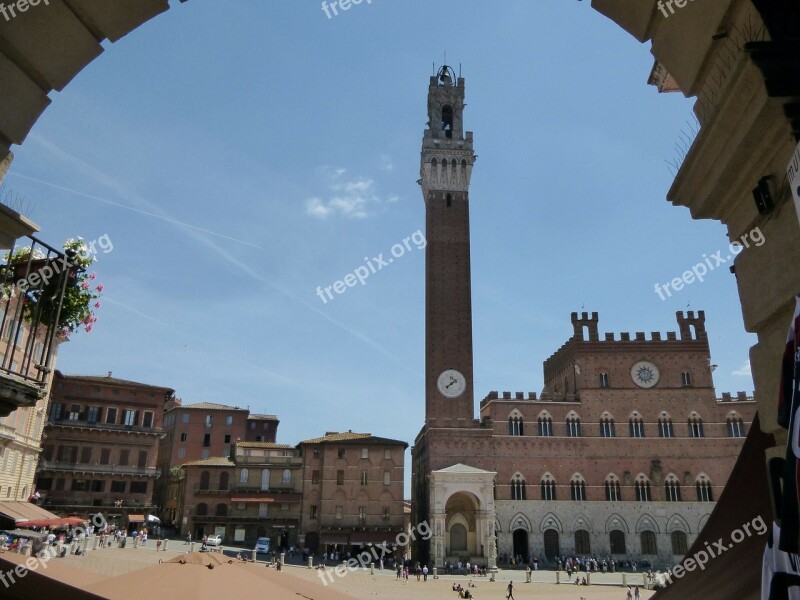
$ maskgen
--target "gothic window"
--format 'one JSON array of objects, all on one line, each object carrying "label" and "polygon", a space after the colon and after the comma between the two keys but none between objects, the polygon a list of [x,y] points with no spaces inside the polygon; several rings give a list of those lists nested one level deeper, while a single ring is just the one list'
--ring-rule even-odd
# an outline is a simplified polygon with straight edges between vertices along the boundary
[{"label": "gothic window", "polygon": [[551,476],[545,476],[541,481],[541,500],[549,500],[556,501],[556,485],[554,481]]},{"label": "gothic window", "polygon": [[586,487],[585,483],[580,475],[575,476],[570,484],[571,494],[571,500],[576,501],[586,501]]},{"label": "gothic window", "polygon": [[604,417],[600,423],[600,429],[601,437],[615,437],[615,423],[612,417]]},{"label": "gothic window", "polygon": [[524,431],[523,420],[521,416],[517,414],[509,417],[509,435],[516,436],[520,436],[524,435]]},{"label": "gothic window", "polygon": [[637,501],[642,502],[651,502],[651,493],[649,481],[648,481],[642,477],[634,483],[636,498]]},{"label": "gothic window", "polygon": [[605,482],[605,495],[607,501],[621,501],[620,481],[613,475],[609,475]]},{"label": "gothic window", "polygon": [[552,436],[552,419],[548,416],[543,416],[538,419],[538,428],[540,436]]},{"label": "gothic window", "polygon": [[659,433],[659,437],[666,438],[670,438],[674,437],[674,432],[672,419],[665,413],[662,413],[662,415],[659,419],[658,423]]},{"label": "gothic window", "polygon": [[727,427],[728,437],[745,437],[745,429],[743,421],[740,417],[736,416],[730,416],[727,421]]},{"label": "gothic window", "polygon": [[568,418],[566,422],[566,432],[568,437],[581,437],[581,427],[580,420],[577,416],[573,416]]},{"label": "gothic window", "polygon": [[702,476],[696,481],[697,500],[700,502],[713,502],[713,493],[711,481],[704,477],[706,476]]},{"label": "gothic window", "polygon": [[685,387],[691,387],[692,383],[691,376],[690,372],[686,371],[681,373],[682,386]]},{"label": "gothic window", "polygon": [[680,485],[676,477],[672,474],[667,477],[665,484],[665,500],[672,502],[679,502],[681,499],[680,489]]},{"label": "gothic window", "polygon": [[608,388],[609,386],[609,378],[608,373],[602,371],[599,375],[599,384],[601,388]]},{"label": "gothic window", "polygon": [[644,430],[642,418],[637,415],[630,417],[629,423],[629,427],[630,437],[637,438],[644,438]]},{"label": "gothic window", "polygon": [[689,429],[689,433],[691,437],[696,438],[704,437],[703,422],[701,418],[694,412],[690,417],[688,423]]},{"label": "gothic window", "polygon": [[526,500],[526,484],[524,478],[518,473],[511,482],[511,500]]}]

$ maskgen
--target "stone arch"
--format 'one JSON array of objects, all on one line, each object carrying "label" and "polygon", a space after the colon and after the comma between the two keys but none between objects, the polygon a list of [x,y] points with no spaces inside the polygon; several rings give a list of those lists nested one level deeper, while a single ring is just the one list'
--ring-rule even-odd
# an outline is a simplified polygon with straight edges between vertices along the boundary
[{"label": "stone arch", "polygon": [[702,531],[703,529],[706,525],[710,517],[710,514],[706,513],[700,519],[698,525],[698,531]]},{"label": "stone arch", "polygon": [[563,533],[564,529],[560,520],[553,512],[548,512],[542,519],[540,523],[539,529],[542,534],[548,529],[556,529],[559,533]]},{"label": "stone arch", "polygon": [[593,531],[592,520],[584,513],[578,513],[573,517],[570,528],[572,531],[576,531],[580,529],[588,530],[589,531]]},{"label": "stone arch", "polygon": [[677,513],[668,518],[666,532],[671,533],[674,531],[681,531],[687,534],[692,533],[688,523],[685,518]]},{"label": "stone arch", "polygon": [[499,519],[496,516],[495,519],[495,533],[502,533],[502,529],[501,528]]},{"label": "stone arch", "polygon": [[614,418],[613,415],[610,411],[606,410],[601,414],[600,419],[601,421],[605,419],[612,420],[613,422]]},{"label": "stone arch", "polygon": [[655,532],[656,534],[661,533],[660,528],[658,527],[656,519],[650,515],[645,512],[638,520],[636,526],[636,532],[638,533],[649,530]]},{"label": "stone arch", "polygon": [[513,532],[514,530],[522,528],[529,532],[534,532],[530,519],[523,513],[519,512],[513,516],[509,522],[509,526],[508,531]]},{"label": "stone arch", "polygon": [[609,533],[614,530],[620,530],[625,533],[629,533],[630,529],[627,522],[619,513],[614,513],[609,516],[605,523],[605,532]]}]

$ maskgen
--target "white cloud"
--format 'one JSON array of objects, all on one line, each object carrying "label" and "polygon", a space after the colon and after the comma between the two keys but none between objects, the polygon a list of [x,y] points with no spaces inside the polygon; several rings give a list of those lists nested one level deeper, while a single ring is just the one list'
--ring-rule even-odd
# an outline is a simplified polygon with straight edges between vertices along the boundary
[{"label": "white cloud", "polygon": [[733,371],[731,375],[738,376],[745,376],[750,377],[752,376],[751,365],[750,360],[747,360],[740,369]]},{"label": "white cloud", "polygon": [[312,197],[306,201],[306,214],[315,218],[324,219],[336,215],[348,218],[365,218],[371,215],[373,209],[385,204],[397,201],[397,197],[382,198],[376,191],[375,184],[372,179],[361,177],[347,178],[345,168],[332,169],[328,167],[323,167],[318,170],[327,180],[328,194],[327,199]]}]

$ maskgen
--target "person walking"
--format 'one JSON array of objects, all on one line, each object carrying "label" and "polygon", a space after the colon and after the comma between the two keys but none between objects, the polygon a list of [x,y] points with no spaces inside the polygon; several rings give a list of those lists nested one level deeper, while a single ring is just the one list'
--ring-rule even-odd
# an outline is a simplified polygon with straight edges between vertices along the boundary
[{"label": "person walking", "polygon": [[426,581],[427,581],[428,573],[429,571],[427,565],[424,565],[422,570],[423,576],[423,580]]},{"label": "person walking", "polygon": [[507,587],[507,597],[506,595],[507,600],[513,600],[513,581],[510,581]]},{"label": "person walking", "polygon": [[634,600],[640,600],[641,596],[640,597],[640,592],[638,586],[635,586],[634,589]]}]

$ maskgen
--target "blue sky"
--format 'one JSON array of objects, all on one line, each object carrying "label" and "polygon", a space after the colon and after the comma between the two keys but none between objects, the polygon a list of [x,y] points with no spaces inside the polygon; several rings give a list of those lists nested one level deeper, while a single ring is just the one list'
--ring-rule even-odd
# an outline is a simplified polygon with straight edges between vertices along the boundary
[{"label": "blue sky", "polygon": [[720,249],[729,254],[722,225],[697,221],[665,200],[672,178],[667,163],[691,116],[691,102],[678,94],[661,95],[645,82],[653,63],[649,50],[583,2],[363,2],[329,20],[317,2],[238,1],[225,3],[194,0],[174,8],[114,44],[59,94],[20,148],[6,182],[51,244],[79,234],[89,241],[108,234],[114,250],[100,255],[96,270],[106,289],[94,331],[76,334],[60,351],[58,367],[66,373],[105,374],[174,387],[185,402],[222,402],[280,415],[279,441],[291,443],[332,430],[354,429],[413,442],[424,417],[424,252],[416,247],[325,305],[315,293],[424,227],[424,207],[417,182],[429,75],[444,56],[466,79],[466,128],[475,132],[476,163],[471,186],[472,274],[476,402],[491,390],[541,391],[543,361],[571,335],[570,311],[599,311],[602,331],[675,331],[675,310],[705,309],[718,391],[753,390],[746,358],[755,337],[744,332],[734,277],[725,265],[662,302],[653,285],[671,280]]}]

